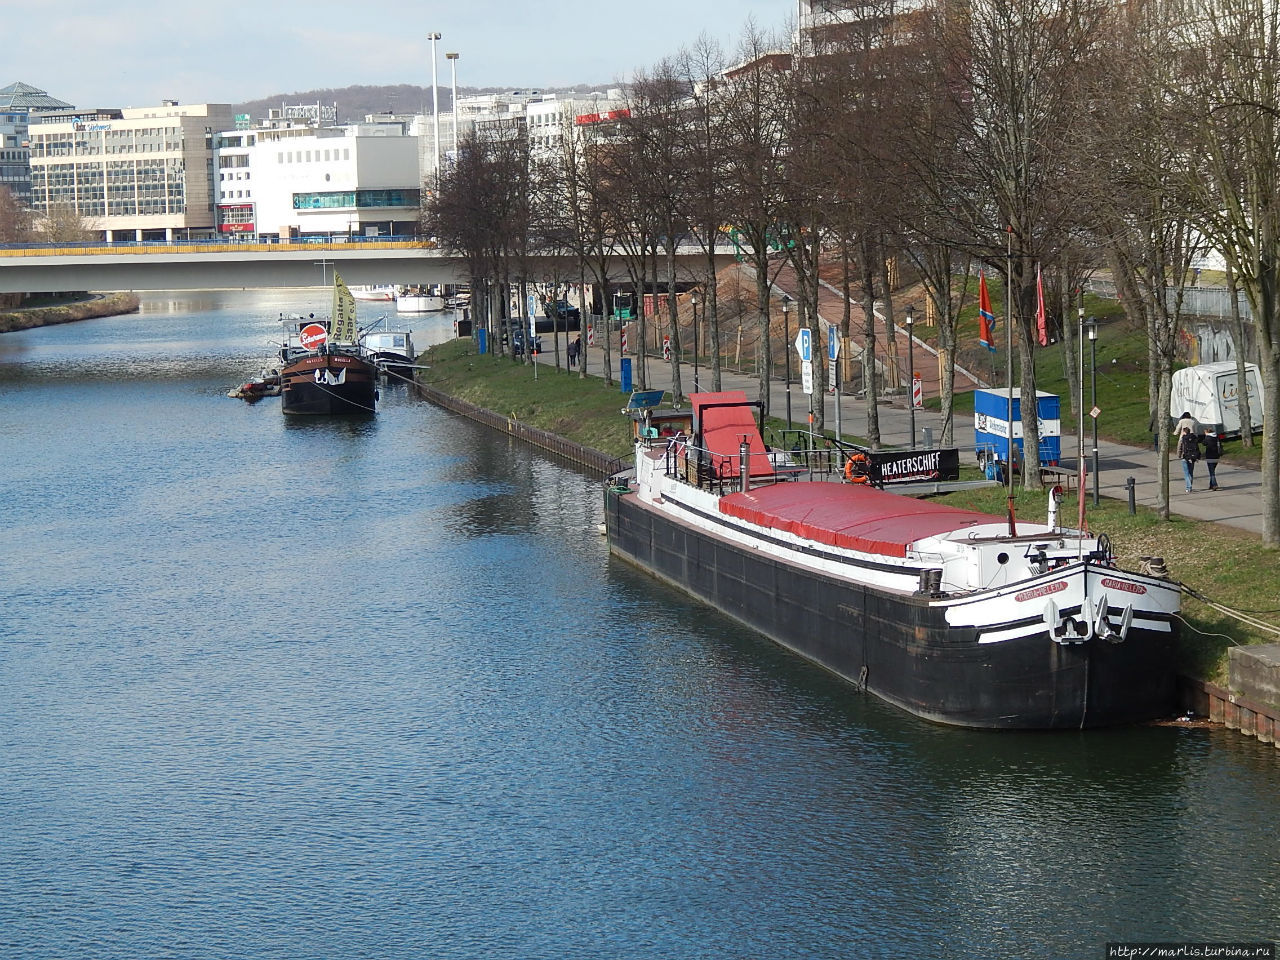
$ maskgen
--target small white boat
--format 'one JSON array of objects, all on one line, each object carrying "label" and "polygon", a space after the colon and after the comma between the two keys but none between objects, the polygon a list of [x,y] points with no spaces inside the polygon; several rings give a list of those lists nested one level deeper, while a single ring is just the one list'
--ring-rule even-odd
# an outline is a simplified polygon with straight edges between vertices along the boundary
[{"label": "small white boat", "polygon": [[381,284],[379,285],[356,285],[349,288],[355,300],[378,302],[392,302],[396,296],[396,287],[391,284]]},{"label": "small white boat", "polygon": [[444,309],[444,296],[430,293],[426,287],[405,287],[398,291],[395,298],[397,312],[404,313],[420,313],[440,311]]},{"label": "small white boat", "polygon": [[385,329],[364,331],[360,337],[360,343],[368,359],[372,360],[381,372],[393,381],[413,382],[417,352],[413,344],[410,330]]}]

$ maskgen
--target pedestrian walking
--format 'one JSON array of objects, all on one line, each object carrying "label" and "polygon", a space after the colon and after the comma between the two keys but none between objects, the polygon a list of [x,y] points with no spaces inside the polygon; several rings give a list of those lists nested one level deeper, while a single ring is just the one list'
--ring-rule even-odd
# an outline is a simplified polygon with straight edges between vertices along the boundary
[{"label": "pedestrian walking", "polygon": [[1215,491],[1220,488],[1216,477],[1216,469],[1222,453],[1221,439],[1215,431],[1207,431],[1203,438],[1203,453],[1207,468],[1210,491]]},{"label": "pedestrian walking", "polygon": [[1190,426],[1183,426],[1180,431],[1177,449],[1177,455],[1182,462],[1186,493],[1190,493],[1193,489],[1194,465],[1200,456],[1199,443]]},{"label": "pedestrian walking", "polygon": [[1174,434],[1175,438],[1180,438],[1184,427],[1189,427],[1194,435],[1198,436],[1202,433],[1201,425],[1192,416],[1189,411],[1185,411],[1181,416],[1174,428]]}]

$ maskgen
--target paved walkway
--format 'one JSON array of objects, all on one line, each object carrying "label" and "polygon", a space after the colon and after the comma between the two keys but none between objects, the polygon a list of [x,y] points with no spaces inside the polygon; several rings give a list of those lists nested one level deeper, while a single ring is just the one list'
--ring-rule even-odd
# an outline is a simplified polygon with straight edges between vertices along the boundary
[{"label": "paved walkway", "polygon": [[[1220,491],[1209,492],[1205,464],[1197,464],[1195,490],[1185,494],[1180,462],[1170,461],[1170,496],[1172,512],[1187,517],[1224,524],[1262,535],[1261,472],[1224,463],[1217,468]],[[1134,477],[1136,503],[1155,508],[1157,490],[1157,453],[1150,448],[1142,449],[1099,440],[1099,495],[1127,502],[1126,477]],[[882,445],[904,447],[910,444],[910,414],[902,398],[890,403],[881,402],[878,408]],[[858,398],[840,397],[841,434],[860,437],[866,433],[866,402]],[[954,414],[954,437],[963,459],[974,451],[973,415],[958,413]],[[651,356],[648,361],[649,389],[671,389],[670,363]],[[803,393],[798,379],[790,385],[793,420],[798,429],[807,424],[809,397]],[[740,389],[755,398],[758,384],[754,377],[722,370],[722,389]],[[940,413],[918,409],[914,418],[918,438],[925,428],[932,428],[936,444],[941,434]],[[771,414],[782,419],[786,417],[786,385],[775,380],[771,386]],[[603,368],[603,349],[598,346],[588,349],[588,373],[599,376]],[[835,396],[824,392],[825,422],[829,429],[836,429]],[[1076,436],[1062,437],[1063,462],[1075,466]],[[682,364],[682,384],[686,393],[693,391],[693,365]],[[699,379],[705,390],[709,388],[709,369],[700,364]],[[1084,442],[1086,456],[1092,458],[1092,435],[1086,435]],[[618,366],[616,339],[613,352],[615,379]],[[1086,480],[1086,494],[1092,494],[1092,481]]]}]

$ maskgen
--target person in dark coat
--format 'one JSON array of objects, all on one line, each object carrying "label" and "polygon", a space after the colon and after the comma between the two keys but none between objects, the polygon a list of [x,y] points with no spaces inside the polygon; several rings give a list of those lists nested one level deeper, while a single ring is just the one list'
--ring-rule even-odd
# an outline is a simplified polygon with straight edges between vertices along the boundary
[{"label": "person in dark coat", "polygon": [[1222,454],[1222,442],[1215,431],[1207,431],[1203,438],[1203,453],[1208,473],[1209,489],[1214,492],[1219,489],[1216,473],[1217,464]]},{"label": "person in dark coat", "polygon": [[1177,448],[1177,456],[1182,461],[1186,492],[1190,493],[1193,489],[1194,464],[1200,457],[1199,443],[1190,426],[1181,426]]}]

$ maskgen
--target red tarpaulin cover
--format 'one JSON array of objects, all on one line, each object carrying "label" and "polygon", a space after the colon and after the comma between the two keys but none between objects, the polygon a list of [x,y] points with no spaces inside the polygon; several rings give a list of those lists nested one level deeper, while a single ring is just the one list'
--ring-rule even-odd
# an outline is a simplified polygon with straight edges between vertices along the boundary
[{"label": "red tarpaulin cover", "polygon": [[719,501],[722,513],[828,545],[898,557],[905,557],[907,545],[923,538],[970,526],[1004,522],[1002,518],[895,494],[860,485],[845,485],[833,482],[783,483],[727,495]]},{"label": "red tarpaulin cover", "polygon": [[[735,478],[740,476],[740,444],[746,437],[751,455],[749,472],[752,477],[770,477],[775,473],[758,430],[753,408],[745,405],[748,401],[744,391],[725,391],[713,393],[698,393],[690,395],[695,417],[695,427],[701,434],[701,445],[711,454],[711,467],[716,477]],[[744,406],[713,407],[706,410],[707,404],[740,403]]]}]

